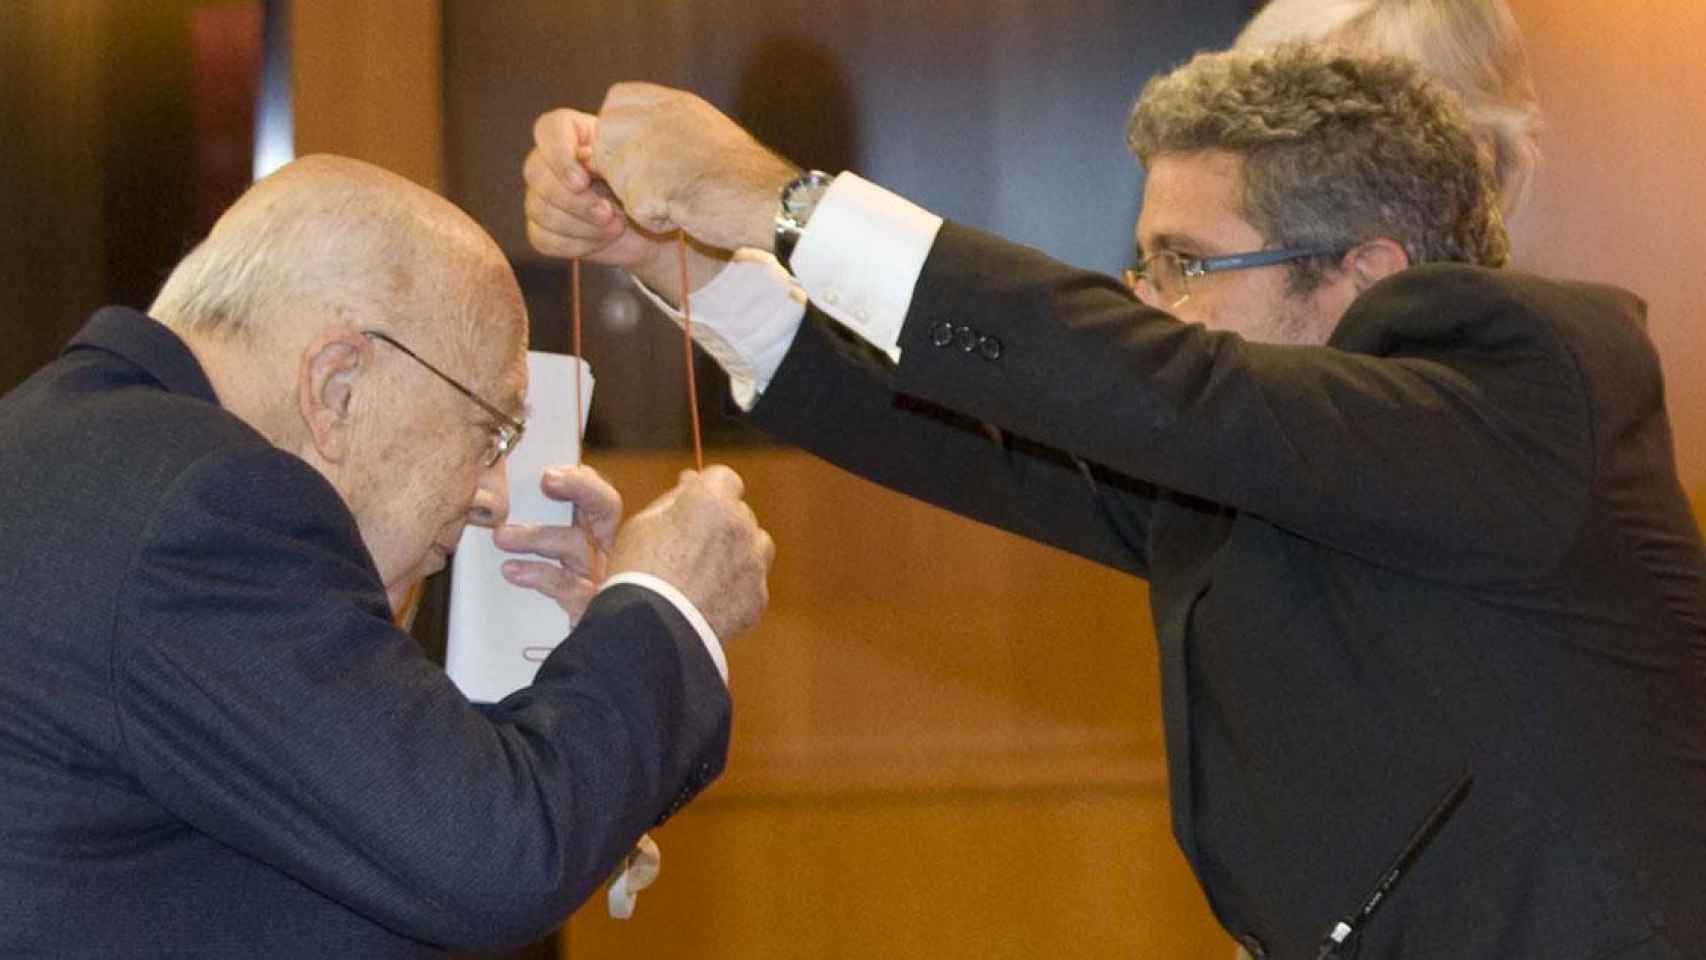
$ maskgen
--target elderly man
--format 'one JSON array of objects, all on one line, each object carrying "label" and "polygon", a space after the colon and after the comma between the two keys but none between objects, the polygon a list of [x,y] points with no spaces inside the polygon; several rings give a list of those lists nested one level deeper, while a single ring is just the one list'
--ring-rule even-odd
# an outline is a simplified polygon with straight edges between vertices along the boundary
[{"label": "elderly man", "polygon": [[[578,614],[578,626],[540,667],[535,683],[495,705],[472,706],[391,620],[406,586],[441,566],[467,523],[498,527],[506,517],[504,454],[522,429],[527,325],[518,286],[495,243],[451,204],[399,178],[351,160],[302,159],[252,188],[172,274],[148,316],[120,307],[98,312],[60,357],[0,401],[0,660],[0,951],[10,955],[161,957],[403,957],[529,942],[560,923],[643,834],[709,783],[725,762],[730,708],[719,647],[759,617],[773,546],[741,499],[741,481],[724,467],[684,475],[677,489],[620,528],[616,493],[588,470],[549,471],[546,491],[578,505],[576,528],[499,528],[504,546],[532,555],[514,574]],[[595,570],[611,571],[592,596]]]},{"label": "elderly man", "polygon": [[797,283],[765,256],[743,249],[727,267],[696,263],[695,327],[759,425],[877,482],[1148,578],[1159,643],[1175,834],[1221,922],[1257,957],[1684,958],[1706,937],[1706,558],[1675,474],[1659,371],[1636,298],[1611,288],[1502,273],[1506,242],[1487,168],[1453,104],[1406,64],[1287,49],[1263,55],[1206,55],[1145,87],[1128,133],[1149,174],[1137,234],[1136,291],[939,218],[850,174],[801,176],[696,97],[649,86],[614,87],[597,119],[563,110],[542,117],[526,169],[532,237],[542,250],[626,264],[659,293],[675,296],[667,261],[590,178],[600,173],[641,228],[682,228],[716,247],[774,249]]}]

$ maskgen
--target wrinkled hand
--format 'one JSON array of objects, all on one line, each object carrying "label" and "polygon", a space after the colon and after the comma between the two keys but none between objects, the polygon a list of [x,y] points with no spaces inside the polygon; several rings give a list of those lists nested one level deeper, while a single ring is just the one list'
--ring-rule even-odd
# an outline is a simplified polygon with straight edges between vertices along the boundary
[{"label": "wrinkled hand", "polygon": [[535,145],[524,162],[523,173],[526,189],[524,205],[529,243],[543,255],[581,259],[631,269],[656,261],[664,236],[649,234],[631,222],[608,186],[591,172],[582,157],[590,153],[597,121],[593,116],[566,108],[543,113],[534,124]]},{"label": "wrinkled hand", "polygon": [[500,569],[507,582],[537,591],[555,601],[577,622],[605,576],[623,510],[620,494],[595,470],[583,465],[545,470],[540,487],[548,498],[572,503],[575,508],[573,525],[505,525],[493,531],[495,545],[506,551],[540,556],[545,560],[513,559],[505,561]]},{"label": "wrinkled hand", "polygon": [[631,518],[619,533],[611,557],[611,574],[633,570],[655,576],[677,587],[699,610],[725,645],[732,637],[755,624],[767,603],[767,578],[775,553],[774,543],[743,500],[744,485],[740,477],[726,466],[712,465],[701,472],[683,471],[676,487]]},{"label": "wrinkled hand", "polygon": [[772,250],[773,224],[781,189],[799,173],[796,167],[769,150],[705,100],[684,91],[643,83],[621,83],[610,87],[593,130],[592,168],[609,183],[632,219],[644,230],[662,234],[680,228],[700,243],[726,250],[744,247]]}]

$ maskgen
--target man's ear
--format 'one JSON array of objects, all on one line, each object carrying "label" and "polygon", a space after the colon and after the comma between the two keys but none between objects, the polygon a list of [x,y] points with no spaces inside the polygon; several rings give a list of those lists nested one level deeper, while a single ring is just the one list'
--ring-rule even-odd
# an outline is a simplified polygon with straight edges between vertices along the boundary
[{"label": "man's ear", "polygon": [[311,444],[324,460],[334,463],[342,461],[352,445],[352,426],[351,409],[358,377],[370,357],[372,348],[370,341],[355,330],[345,329],[323,331],[307,346],[301,356],[298,375],[298,405]]},{"label": "man's ear", "polygon": [[1378,237],[1364,242],[1350,249],[1341,261],[1342,268],[1346,270],[1359,294],[1387,277],[1410,267],[1408,254],[1403,246],[1392,238]]}]

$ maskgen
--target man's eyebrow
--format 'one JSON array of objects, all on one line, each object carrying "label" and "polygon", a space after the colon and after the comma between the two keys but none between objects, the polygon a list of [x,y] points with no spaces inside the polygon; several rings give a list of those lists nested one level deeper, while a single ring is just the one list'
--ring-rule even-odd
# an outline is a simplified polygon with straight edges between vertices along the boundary
[{"label": "man's eyebrow", "polygon": [[1173,251],[1182,250],[1200,251],[1206,246],[1198,239],[1184,234],[1174,233],[1160,233],[1150,238],[1150,242],[1147,246],[1141,243],[1137,245],[1136,252],[1140,255],[1162,251]]}]

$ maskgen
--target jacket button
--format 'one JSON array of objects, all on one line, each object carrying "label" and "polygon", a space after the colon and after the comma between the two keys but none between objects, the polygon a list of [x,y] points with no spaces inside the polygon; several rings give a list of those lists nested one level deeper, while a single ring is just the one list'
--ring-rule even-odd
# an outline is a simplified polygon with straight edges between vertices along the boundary
[{"label": "jacket button", "polygon": [[1003,350],[1003,346],[1000,340],[995,337],[986,335],[979,338],[977,345],[977,352],[987,360],[998,360]]},{"label": "jacket button", "polygon": [[930,331],[931,341],[935,347],[946,347],[954,341],[954,327],[949,323],[944,321],[933,325]]},{"label": "jacket button", "polygon": [[955,331],[955,343],[962,352],[971,353],[976,349],[979,337],[976,331],[968,326],[960,326]]}]

